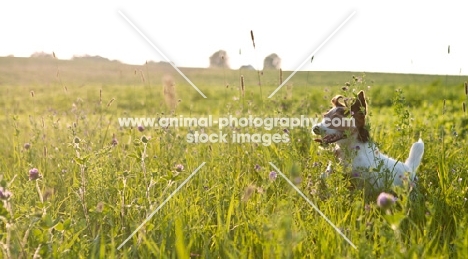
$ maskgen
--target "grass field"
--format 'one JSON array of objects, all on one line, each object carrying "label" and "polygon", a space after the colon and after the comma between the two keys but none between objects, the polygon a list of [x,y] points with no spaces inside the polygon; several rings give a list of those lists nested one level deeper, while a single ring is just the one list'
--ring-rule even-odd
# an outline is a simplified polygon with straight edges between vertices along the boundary
[{"label": "grass field", "polygon": [[[0,120],[0,234],[1,258],[242,258],[468,258],[467,156],[468,118],[463,106],[468,100],[465,87],[466,76],[443,76],[337,72],[298,72],[273,98],[267,98],[280,83],[280,71],[245,71],[222,69],[181,69],[208,98],[203,98],[170,65],[155,63],[134,66],[93,58],[84,58],[68,61],[45,58],[22,58],[0,57],[0,106],[3,111]],[[331,97],[339,93],[350,97],[359,90],[365,90],[368,97],[371,136],[385,154],[405,161],[412,143],[421,137],[425,143],[425,153],[417,174],[419,178],[417,186],[411,193],[405,188],[393,188],[399,199],[391,209],[383,210],[376,205],[376,194],[368,194],[361,190],[349,190],[350,181],[345,177],[346,168],[342,168],[331,152],[321,149],[314,143],[310,128],[293,128],[275,127],[271,131],[255,128],[224,128],[225,132],[288,134],[290,142],[267,145],[259,143],[188,143],[185,136],[192,131],[218,132],[218,128],[150,127],[119,127],[118,118],[125,117],[229,116],[286,117],[308,116],[319,117],[328,108]],[[276,178],[269,172],[276,171],[269,162],[277,166],[349,239],[357,249],[344,240],[279,173]],[[319,177],[326,169],[329,160],[333,162],[335,174],[323,181]],[[117,249],[149,216],[153,216],[130,240]],[[191,175],[191,179],[165,203],[167,198]],[[240,75],[244,77],[244,92],[240,87]],[[285,80],[291,72],[285,71],[281,77]],[[191,173],[204,163],[199,172]]]}]

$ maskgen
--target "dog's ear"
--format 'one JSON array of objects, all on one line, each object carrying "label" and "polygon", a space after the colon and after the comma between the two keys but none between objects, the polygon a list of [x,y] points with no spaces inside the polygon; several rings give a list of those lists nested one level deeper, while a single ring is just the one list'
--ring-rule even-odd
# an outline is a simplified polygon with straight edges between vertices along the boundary
[{"label": "dog's ear", "polygon": [[351,110],[353,115],[353,117],[364,118],[366,114],[367,108],[367,106],[364,93],[363,91],[360,91],[357,96],[357,97],[354,102],[351,106]]},{"label": "dog's ear", "polygon": [[352,115],[354,119],[356,128],[358,129],[358,139],[364,142],[368,141],[369,137],[369,133],[366,127],[365,126],[365,118],[367,110],[367,106],[364,93],[363,91],[360,91],[357,96],[356,100],[355,101],[351,106]]},{"label": "dog's ear", "polygon": [[331,101],[331,102],[334,107],[345,107],[344,102],[343,104],[344,97],[342,95],[338,95],[334,97],[333,97]]}]

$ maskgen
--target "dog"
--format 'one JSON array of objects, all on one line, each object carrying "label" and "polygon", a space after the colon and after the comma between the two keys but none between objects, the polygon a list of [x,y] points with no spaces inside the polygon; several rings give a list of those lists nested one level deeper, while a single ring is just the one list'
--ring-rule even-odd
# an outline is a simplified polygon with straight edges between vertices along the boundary
[{"label": "dog", "polygon": [[[364,92],[360,91],[355,98],[348,99],[340,95],[335,96],[331,101],[333,107],[323,115],[322,121],[312,127],[313,134],[322,136],[314,140],[324,145],[335,143],[335,154],[345,168],[352,168],[351,177],[361,179],[365,186],[370,186],[374,188],[388,188],[392,186],[403,186],[404,182],[406,181],[412,184],[417,180],[416,175],[416,170],[420,164],[424,153],[424,142],[420,139],[412,145],[408,159],[403,163],[387,156],[380,152],[376,145],[370,140],[369,130],[366,126],[367,103],[365,97]],[[324,176],[328,176],[331,170],[329,165]]]}]

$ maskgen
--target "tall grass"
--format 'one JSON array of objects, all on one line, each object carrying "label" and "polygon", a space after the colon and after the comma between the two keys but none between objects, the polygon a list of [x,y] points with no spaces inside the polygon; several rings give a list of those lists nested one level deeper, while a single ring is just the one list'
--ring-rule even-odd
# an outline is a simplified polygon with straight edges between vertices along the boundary
[{"label": "tall grass", "polygon": [[[251,87],[257,83],[257,71],[243,71],[239,92],[224,85],[240,80],[238,71],[222,71],[185,69],[184,73],[211,99],[202,100],[197,92],[177,76],[177,97],[170,81],[159,80],[171,70],[148,63],[145,81],[133,74],[142,68],[109,62],[97,73],[94,68],[85,74],[76,67],[93,65],[89,63],[54,61],[49,71],[45,60],[42,67],[30,67],[14,59],[8,67],[0,65],[3,71],[14,68],[31,70],[30,74],[9,70],[8,76],[17,73],[20,77],[4,78],[0,87],[0,100],[5,116],[0,118],[1,137],[0,178],[0,245],[3,258],[43,257],[48,258],[182,258],[370,258],[443,258],[468,256],[467,191],[467,148],[468,121],[459,105],[466,100],[466,87],[459,77],[448,77],[446,89],[441,92],[438,83],[445,77],[369,74],[361,81],[353,80],[345,92],[342,84],[352,79],[352,73],[311,72],[313,83],[307,82],[307,73],[297,73],[291,82],[295,87],[287,100],[279,93],[261,105],[259,88]],[[363,88],[369,98],[369,117],[372,137],[386,154],[404,161],[412,143],[421,135],[426,147],[423,161],[417,173],[419,180],[410,193],[410,187],[389,189],[398,199],[390,209],[381,209],[375,202],[376,197],[367,199],[362,190],[349,190],[350,182],[333,154],[315,145],[309,128],[284,129],[226,128],[222,132],[287,133],[292,141],[268,146],[256,143],[190,144],[184,138],[191,131],[218,132],[216,128],[120,128],[115,118],[146,115],[151,117],[172,116],[165,111],[177,107],[177,114],[192,116],[212,114],[218,116],[252,114],[259,117],[318,116],[328,107],[330,97],[339,94],[350,95]],[[359,248],[354,249],[328,225],[292,187],[280,177],[271,177],[270,161],[274,164]],[[118,246],[203,162],[207,163],[118,251]],[[264,72],[262,92],[271,92],[277,87],[278,71]],[[69,85],[65,94],[61,83],[46,83],[51,72],[53,81],[59,63],[63,85]],[[150,81],[159,90],[148,100],[145,83]],[[319,177],[327,169],[328,161],[332,161],[334,173],[324,181]],[[36,167],[42,177],[33,179],[28,171]],[[46,71],[39,80],[31,76],[41,69]],[[177,104],[179,96],[185,101]]]}]

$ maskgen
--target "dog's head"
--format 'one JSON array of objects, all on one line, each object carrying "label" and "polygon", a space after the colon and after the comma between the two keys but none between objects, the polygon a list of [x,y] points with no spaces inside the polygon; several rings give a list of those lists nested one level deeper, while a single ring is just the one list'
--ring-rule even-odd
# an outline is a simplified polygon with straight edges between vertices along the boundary
[{"label": "dog's head", "polygon": [[364,92],[360,91],[355,98],[347,99],[340,95],[334,97],[331,101],[333,106],[329,111],[324,114],[321,122],[313,126],[312,130],[314,134],[322,136],[320,138],[314,140],[316,141],[325,144],[333,143],[352,136],[355,136],[358,141],[363,142],[367,142],[369,139],[369,133],[365,125],[365,119],[367,108]]}]

